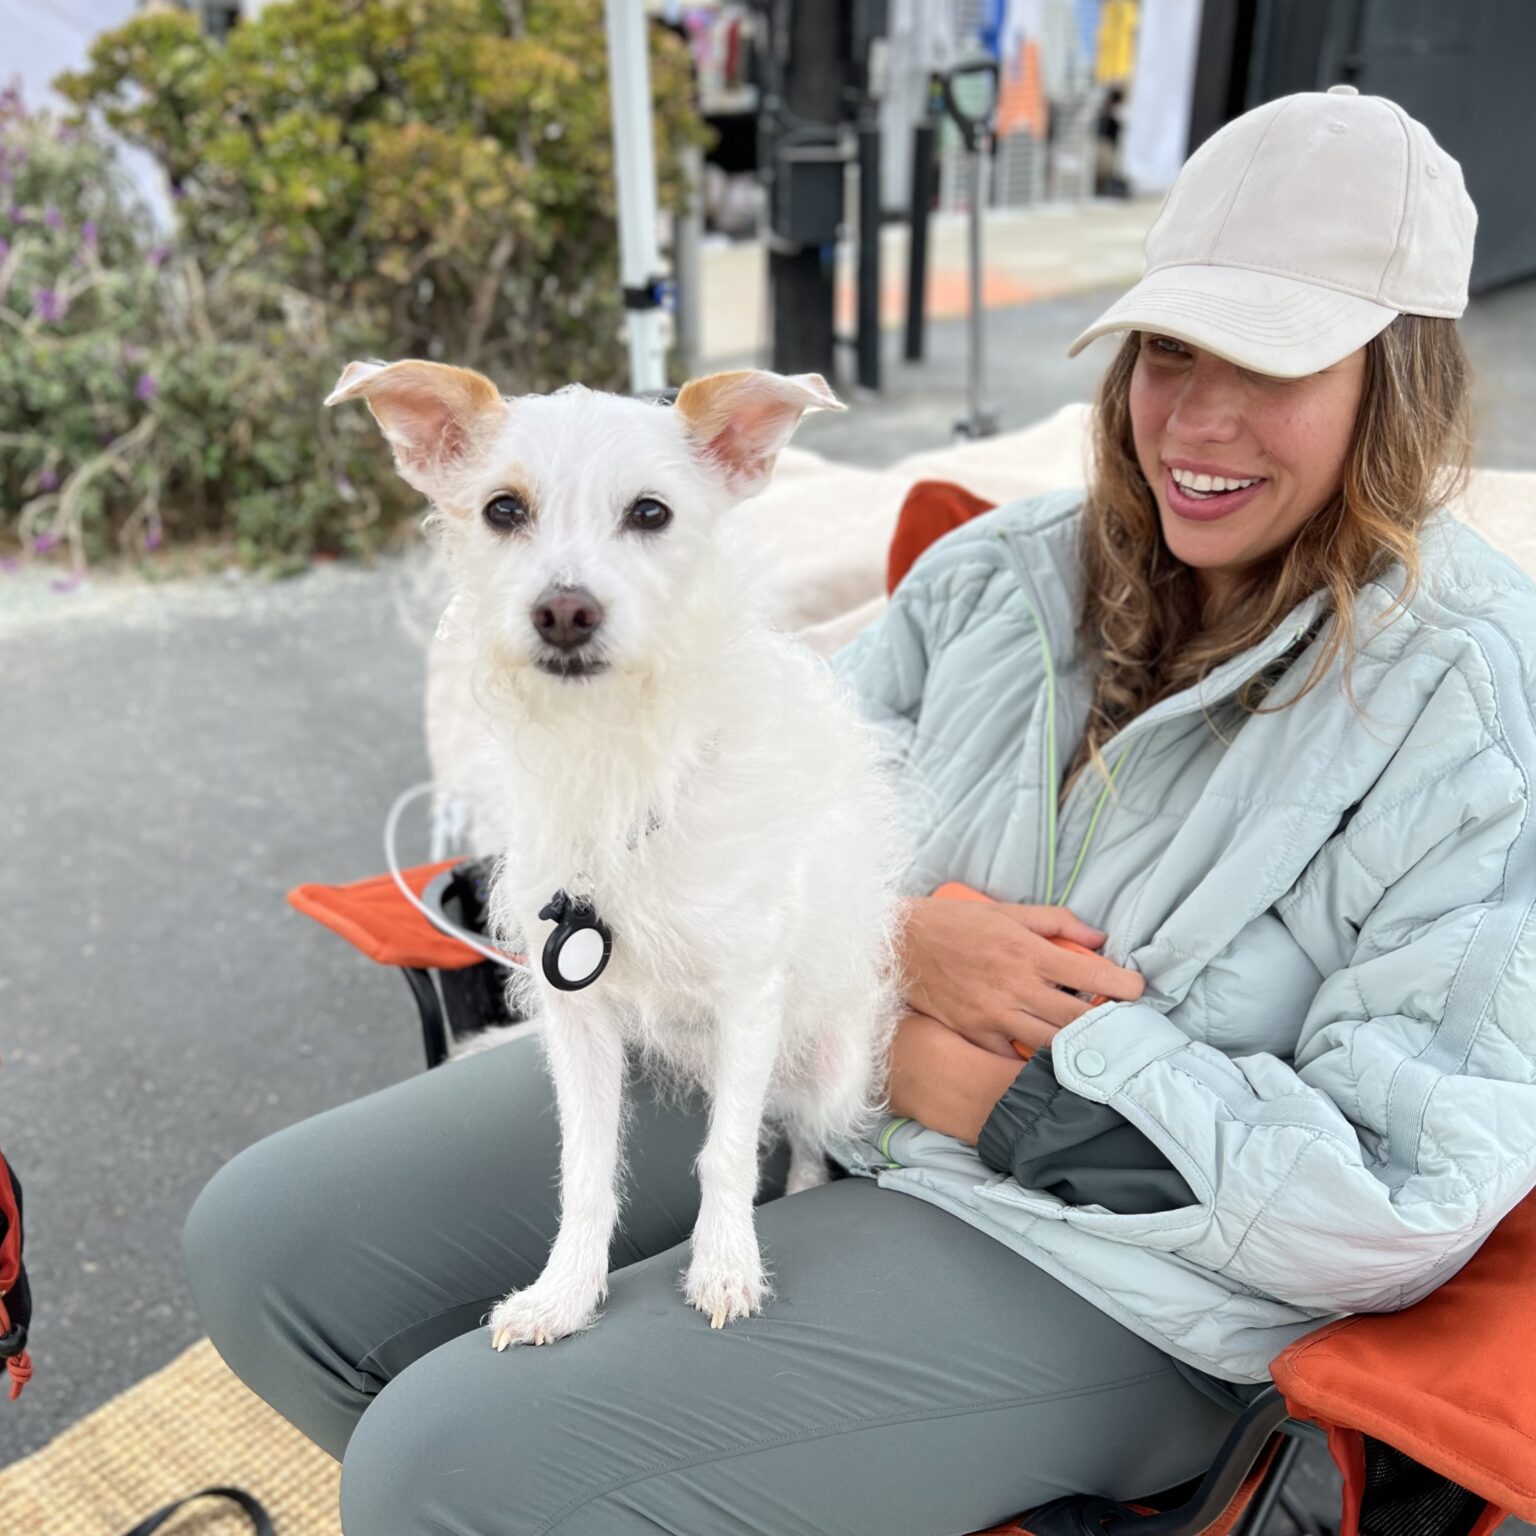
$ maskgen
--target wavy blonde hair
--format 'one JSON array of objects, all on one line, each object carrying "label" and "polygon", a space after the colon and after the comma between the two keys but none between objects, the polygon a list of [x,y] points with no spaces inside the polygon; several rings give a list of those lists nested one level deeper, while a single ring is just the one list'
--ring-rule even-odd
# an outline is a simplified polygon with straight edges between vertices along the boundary
[{"label": "wavy blonde hair", "polygon": [[[1206,623],[1195,569],[1173,555],[1164,541],[1156,502],[1138,462],[1132,435],[1129,389],[1142,333],[1131,331],[1099,384],[1092,415],[1090,483],[1078,533],[1084,597],[1078,636],[1095,677],[1086,731],[1064,775],[1061,801],[1089,763],[1111,778],[1100,748],[1131,720],[1164,697],[1196,684],[1218,665],[1263,640],[1295,605],[1322,587],[1329,589],[1335,621],[1297,700],[1318,685],[1337,653],[1354,654],[1356,596],[1366,584],[1400,560],[1408,576],[1396,606],[1407,607],[1420,581],[1420,530],[1432,511],[1463,489],[1470,467],[1472,436],[1467,359],[1453,320],[1402,313],[1366,345],[1364,385],[1339,488],[1286,545],[1244,571],[1225,610]],[[1278,679],[1274,667],[1249,680],[1234,698],[1241,714],[1271,713],[1258,703]]]}]

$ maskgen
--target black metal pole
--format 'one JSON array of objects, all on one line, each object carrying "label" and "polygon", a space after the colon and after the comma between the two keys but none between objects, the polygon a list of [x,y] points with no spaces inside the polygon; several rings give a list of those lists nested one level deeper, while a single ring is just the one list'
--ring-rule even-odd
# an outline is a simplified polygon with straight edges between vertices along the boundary
[{"label": "black metal pole", "polygon": [[450,1055],[447,1027],[440,1002],[429,970],[425,968],[401,967],[419,1009],[427,1066],[429,1070],[447,1061]]},{"label": "black metal pole", "polygon": [[904,356],[907,361],[921,361],[924,353],[926,306],[926,270],[930,206],[932,201],[936,130],[932,117],[924,117],[914,128],[912,153],[910,231]]},{"label": "black metal pole", "polygon": [[762,115],[771,170],[769,276],[772,311],[772,368],[781,373],[813,371],[835,378],[835,262],[837,227],[841,216],[841,165],[830,165],[837,157],[837,131],[845,79],[845,62],[840,44],[843,7],[816,0],[776,0],[770,9],[769,70]]},{"label": "black metal pole", "polygon": [[1263,1485],[1254,1496],[1240,1523],[1243,1536],[1261,1536],[1272,1512],[1284,1489],[1284,1485],[1302,1448],[1300,1440],[1287,1437],[1277,1453],[1267,1472]]},{"label": "black metal pole", "polygon": [[787,251],[769,250],[769,275],[773,295],[772,368],[781,373],[819,372],[830,379],[835,375],[835,339],[833,311],[835,248],[812,245]]},{"label": "black metal pole", "polygon": [[858,137],[859,189],[859,231],[857,305],[857,370],[859,385],[877,392],[881,386],[880,307],[881,271],[880,249],[881,235],[880,155],[881,137],[877,119],[871,117],[860,125]]}]

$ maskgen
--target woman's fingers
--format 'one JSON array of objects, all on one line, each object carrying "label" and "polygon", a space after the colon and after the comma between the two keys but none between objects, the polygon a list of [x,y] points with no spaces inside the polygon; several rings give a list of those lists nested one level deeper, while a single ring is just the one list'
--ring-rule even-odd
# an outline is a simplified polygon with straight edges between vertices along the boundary
[{"label": "woman's fingers", "polygon": [[[1051,979],[1056,985],[1094,995],[1100,994],[1120,1000],[1134,1000],[1141,997],[1145,980],[1137,973],[1121,967],[1099,954],[1085,954],[1052,944],[1048,965]],[[1064,907],[999,903],[998,909],[1028,931],[1043,939],[1064,938],[1090,949],[1099,949],[1108,935],[1084,921]]]},{"label": "woman's fingers", "polygon": [[1067,991],[1055,987],[1035,988],[1016,1005],[1023,1015],[1054,1031],[1065,1027],[1089,1009],[1091,1005]]},{"label": "woman's fingers", "polygon": [[1146,981],[1141,974],[1120,966],[1101,955],[1087,955],[1059,948],[1049,964],[1050,975],[1059,985],[1091,995],[1103,995],[1118,1000],[1136,1000],[1142,995]]},{"label": "woman's fingers", "polygon": [[956,1027],[954,1032],[973,1046],[993,1054],[1017,1060],[1009,1030],[1013,1021],[1008,1019],[1006,1027],[1002,1021],[1009,1010],[1000,1006],[996,1011],[987,1015],[967,1020],[963,1025]]},{"label": "woman's fingers", "polygon": [[1031,1013],[1019,1010],[1010,1021],[1012,1037],[1025,1046],[1032,1052],[1044,1048],[1048,1048],[1059,1031],[1059,1027]]},{"label": "woman's fingers", "polygon": [[1065,907],[1014,903],[998,903],[998,910],[1031,931],[1043,937],[1061,936],[1093,948],[1104,942],[1108,934],[1078,917]]}]

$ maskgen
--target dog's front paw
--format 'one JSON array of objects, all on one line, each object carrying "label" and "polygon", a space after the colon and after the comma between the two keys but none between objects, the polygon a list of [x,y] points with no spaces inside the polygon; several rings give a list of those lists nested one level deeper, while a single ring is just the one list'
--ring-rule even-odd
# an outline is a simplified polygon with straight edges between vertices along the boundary
[{"label": "dog's front paw", "polygon": [[512,1344],[548,1344],[590,1327],[595,1321],[600,1297],[537,1283],[522,1290],[511,1293],[492,1310],[489,1324],[494,1349],[502,1351]]},{"label": "dog's front paw", "polygon": [[758,1313],[772,1293],[760,1264],[732,1267],[695,1259],[687,1271],[684,1283],[684,1293],[689,1303],[710,1318],[712,1328],[722,1328],[726,1322]]}]

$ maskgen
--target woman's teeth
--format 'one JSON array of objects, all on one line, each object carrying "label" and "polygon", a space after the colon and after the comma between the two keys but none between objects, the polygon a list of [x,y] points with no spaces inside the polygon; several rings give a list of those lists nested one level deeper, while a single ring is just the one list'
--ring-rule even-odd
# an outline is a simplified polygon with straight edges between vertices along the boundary
[{"label": "woman's teeth", "polygon": [[1186,471],[1170,468],[1169,474],[1182,491],[1198,498],[1219,495],[1246,488],[1258,482],[1262,477],[1246,479],[1232,479],[1204,474],[1196,474]]}]

